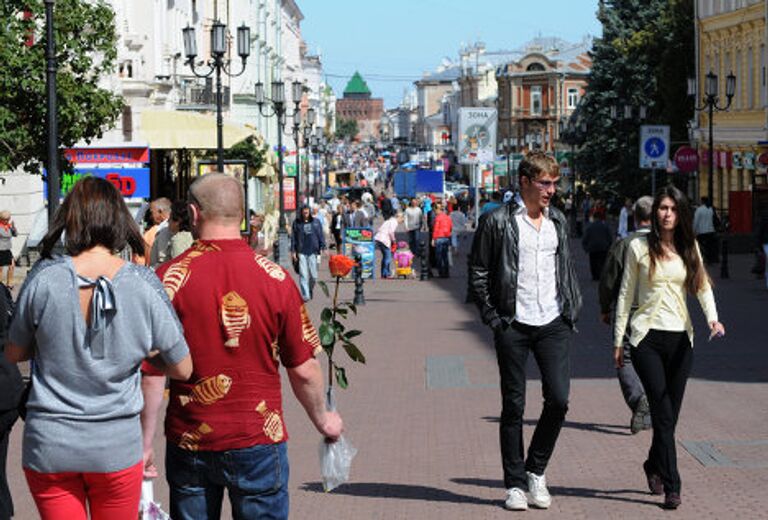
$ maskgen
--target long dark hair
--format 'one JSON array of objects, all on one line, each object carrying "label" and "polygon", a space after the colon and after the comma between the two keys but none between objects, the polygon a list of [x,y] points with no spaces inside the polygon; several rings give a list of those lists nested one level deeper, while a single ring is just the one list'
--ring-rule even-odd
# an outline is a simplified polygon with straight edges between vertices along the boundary
[{"label": "long dark hair", "polygon": [[191,225],[188,208],[188,202],[181,200],[175,200],[171,206],[171,220],[178,222],[179,226],[179,231],[191,231]]},{"label": "long dark hair", "polygon": [[668,198],[674,201],[677,211],[677,222],[674,230],[673,241],[676,249],[686,268],[685,289],[691,294],[697,294],[709,279],[708,273],[704,267],[697,247],[692,223],[693,217],[689,201],[680,190],[672,186],[668,186],[661,189],[657,194],[653,202],[651,218],[651,231],[647,236],[650,258],[650,276],[652,277],[657,263],[663,258],[658,210],[663,199]]},{"label": "long dark hair", "polygon": [[128,244],[136,253],[144,253],[145,242],[120,193],[110,181],[96,177],[85,177],[76,183],[57,211],[46,235],[42,240],[41,257],[51,258],[53,249],[64,233],[64,248],[69,255],[75,256],[98,245],[103,246],[113,252],[122,251]]}]

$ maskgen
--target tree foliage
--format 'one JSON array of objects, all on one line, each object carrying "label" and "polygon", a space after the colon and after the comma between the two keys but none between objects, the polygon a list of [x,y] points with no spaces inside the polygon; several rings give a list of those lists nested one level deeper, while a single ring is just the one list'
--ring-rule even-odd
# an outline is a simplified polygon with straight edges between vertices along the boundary
[{"label": "tree foliage", "polygon": [[357,135],[359,131],[358,124],[356,120],[352,119],[347,119],[339,118],[336,125],[336,139],[342,139],[346,141],[350,141],[354,140]]},{"label": "tree foliage", "polygon": [[[260,144],[256,138],[251,136],[227,149],[224,150],[224,160],[242,160],[246,161],[250,172],[254,174],[261,169],[266,159],[266,154],[268,149],[265,144]],[[205,153],[205,159],[216,160],[216,150]]]},{"label": "tree foliage", "polygon": [[[117,55],[114,14],[110,6],[102,0],[56,0],[54,19],[57,65],[57,88],[59,147],[70,147],[82,140],[88,141],[99,136],[115,122],[122,108],[122,98],[99,86],[100,79],[113,71]],[[45,13],[43,0],[3,0],[0,4],[0,61],[3,65],[0,69],[0,171],[23,167],[30,172],[38,172],[47,157],[46,55]],[[65,170],[68,165],[63,155],[59,158]]]},{"label": "tree foliage", "polygon": [[[607,0],[600,2],[598,17],[603,27],[603,38],[596,39],[592,51],[593,64],[588,88],[579,112],[588,128],[578,162],[580,174],[585,181],[592,184],[592,191],[600,196],[614,194],[637,196],[650,192],[649,171],[639,169],[639,125],[644,124],[670,124],[672,142],[688,141],[687,124],[693,113],[693,103],[686,96],[686,80],[695,73],[695,56],[693,0]],[[622,119],[625,103],[634,106],[633,119]],[[648,107],[646,120],[641,123],[637,118],[640,105]],[[610,118],[610,106],[618,106],[617,119]]]}]

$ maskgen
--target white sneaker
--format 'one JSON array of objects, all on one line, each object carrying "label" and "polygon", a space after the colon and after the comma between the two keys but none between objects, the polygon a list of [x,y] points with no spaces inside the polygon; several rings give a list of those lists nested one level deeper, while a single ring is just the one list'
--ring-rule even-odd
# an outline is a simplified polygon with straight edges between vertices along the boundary
[{"label": "white sneaker", "polygon": [[549,508],[551,504],[551,498],[546,485],[546,479],[544,475],[540,476],[530,472],[526,472],[528,483],[530,499],[531,504],[538,508],[545,509]]},{"label": "white sneaker", "polygon": [[505,504],[506,509],[510,510],[519,511],[523,511],[528,509],[528,501],[526,497],[525,492],[521,489],[516,487],[507,490],[507,497]]}]

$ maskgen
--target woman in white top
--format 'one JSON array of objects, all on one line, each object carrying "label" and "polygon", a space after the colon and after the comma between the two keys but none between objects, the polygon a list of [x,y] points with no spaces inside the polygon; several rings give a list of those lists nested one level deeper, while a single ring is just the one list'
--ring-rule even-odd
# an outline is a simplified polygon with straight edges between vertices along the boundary
[{"label": "woman in white top", "polygon": [[614,338],[614,358],[617,368],[623,365],[623,338],[633,300],[637,299],[638,309],[632,316],[630,340],[632,362],[642,382],[649,401],[653,428],[653,438],[648,457],[643,466],[651,494],[665,494],[664,508],[675,509],[681,504],[680,494],[681,484],[676,462],[675,430],[693,360],[693,330],[686,302],[686,294],[696,295],[710,326],[710,338],[725,335],[724,327],[719,321],[709,278],[693,233],[691,208],[683,193],[671,186],[662,189],[653,202],[651,232],[631,241],[626,254],[624,274],[618,300]]}]

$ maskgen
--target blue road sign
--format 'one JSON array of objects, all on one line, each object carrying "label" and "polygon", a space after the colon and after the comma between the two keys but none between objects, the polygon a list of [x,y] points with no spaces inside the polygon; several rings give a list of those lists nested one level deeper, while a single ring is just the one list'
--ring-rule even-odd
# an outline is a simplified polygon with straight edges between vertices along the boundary
[{"label": "blue road sign", "polygon": [[657,137],[650,137],[645,143],[645,151],[648,156],[655,159],[661,157],[664,153],[666,146],[663,140]]}]

